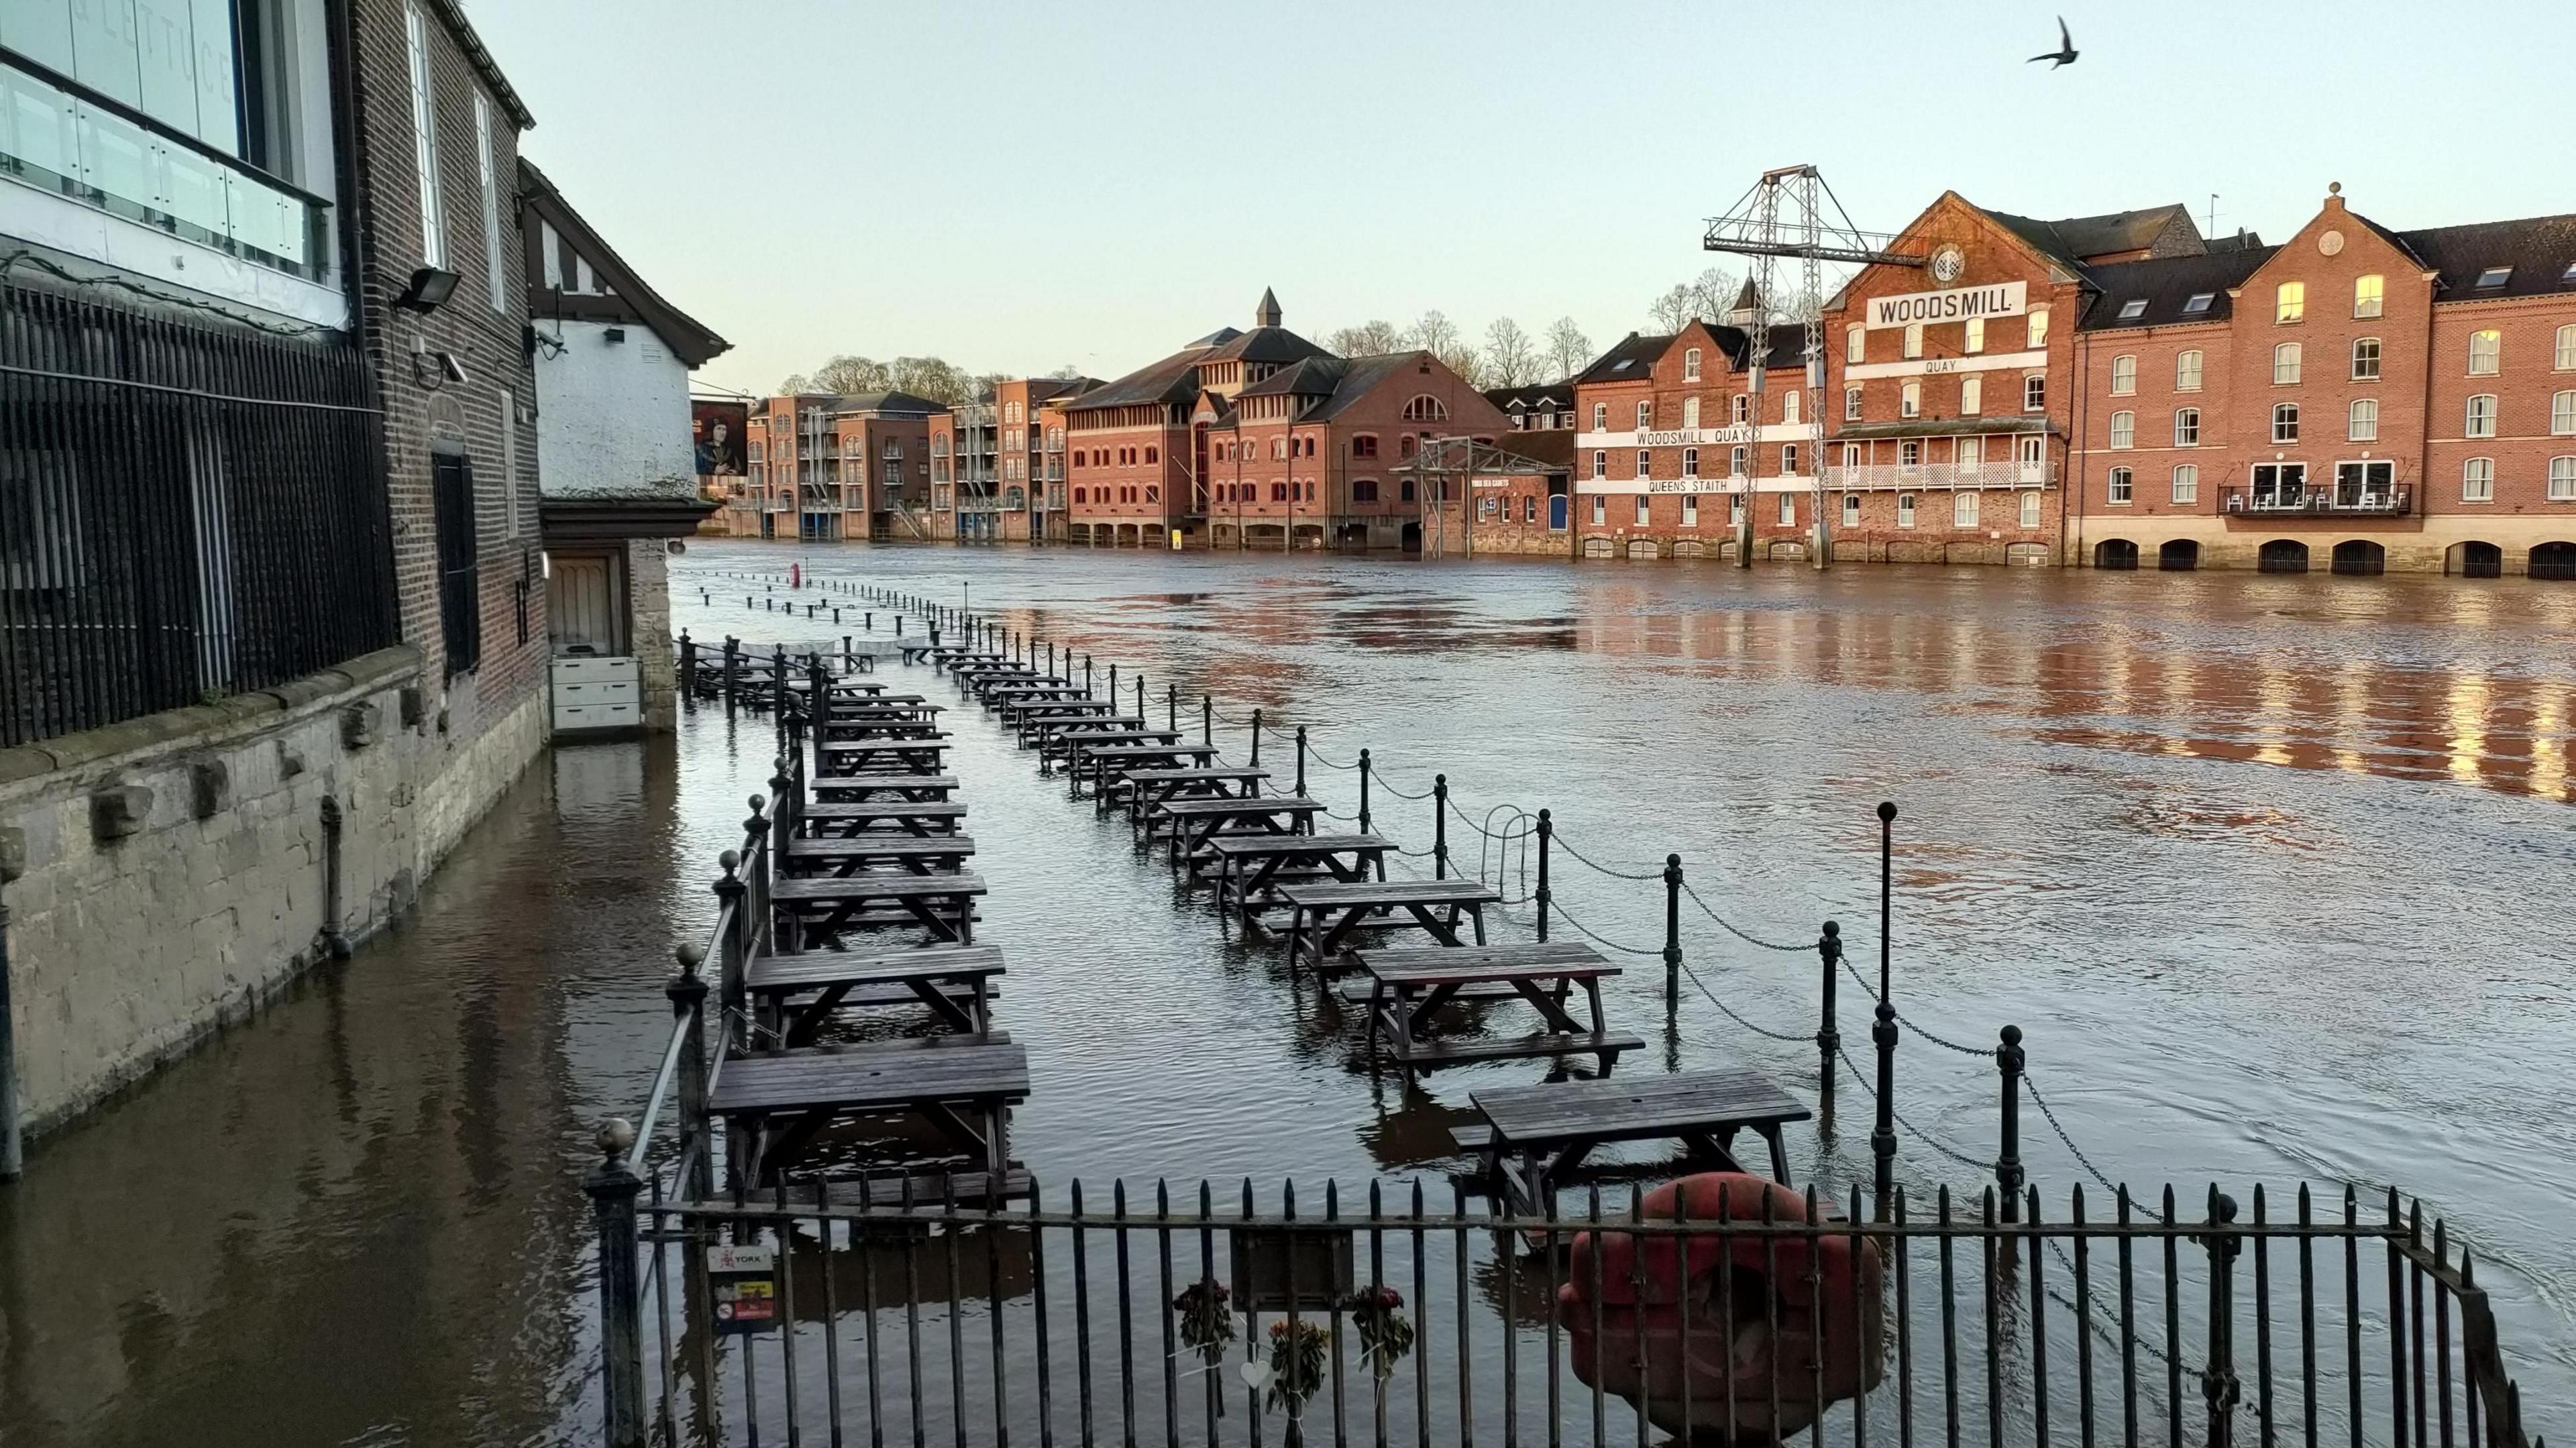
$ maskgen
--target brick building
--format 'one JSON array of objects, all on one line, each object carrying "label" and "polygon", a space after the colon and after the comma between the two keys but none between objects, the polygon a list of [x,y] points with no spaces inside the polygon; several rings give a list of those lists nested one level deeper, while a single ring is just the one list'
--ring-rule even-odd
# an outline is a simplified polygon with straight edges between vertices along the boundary
[{"label": "brick building", "polygon": [[1025,378],[996,381],[980,399],[933,417],[929,436],[932,488],[931,536],[986,541],[1064,541],[1066,524],[1065,406],[1098,382],[1088,378]]},{"label": "brick building", "polygon": [[898,391],[843,395],[816,393],[775,396],[752,403],[741,497],[746,506],[723,510],[734,536],[836,540],[933,537],[934,501],[932,427],[946,412],[938,403]]},{"label": "brick building", "polygon": [[1572,430],[1576,424],[1576,402],[1571,378],[1553,382],[1487,389],[1483,395],[1510,420],[1513,430],[1543,431],[1557,429]]}]

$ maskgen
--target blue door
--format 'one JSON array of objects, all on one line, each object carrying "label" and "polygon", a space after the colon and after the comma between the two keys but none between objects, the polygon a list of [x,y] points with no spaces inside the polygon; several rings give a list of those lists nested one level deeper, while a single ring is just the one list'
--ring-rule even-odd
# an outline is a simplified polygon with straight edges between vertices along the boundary
[{"label": "blue door", "polygon": [[1561,493],[1549,497],[1549,526],[1552,531],[1565,531],[1568,526],[1568,512],[1569,498]]}]

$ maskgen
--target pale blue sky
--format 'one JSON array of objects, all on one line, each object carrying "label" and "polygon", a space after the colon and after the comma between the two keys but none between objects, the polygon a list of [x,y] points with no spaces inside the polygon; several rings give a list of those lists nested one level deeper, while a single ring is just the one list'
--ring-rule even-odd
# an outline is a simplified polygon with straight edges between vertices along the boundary
[{"label": "pale blue sky", "polygon": [[[1900,227],[1946,186],[2000,210],[2067,216],[2182,200],[2203,218],[2216,191],[2219,227],[2285,235],[2312,214],[2330,179],[2375,220],[2406,228],[2576,210],[2576,169],[2567,162],[2576,43],[2567,0],[2432,5],[2272,0],[1958,0],[1954,3],[1345,3],[821,3],[817,0],[466,0],[477,27],[538,118],[525,150],[655,286],[736,344],[701,379],[758,391],[834,352],[939,354],[974,370],[1125,372],[1220,324],[1243,325],[1266,284],[1300,332],[1441,308],[1473,336],[1503,314],[1535,333],[1570,313],[1599,345],[1643,324],[1651,296],[1702,269],[1701,224],[1771,165],[1815,162],[1861,226]],[[2061,4],[2083,59],[2055,73],[2022,58],[2054,47]]]}]

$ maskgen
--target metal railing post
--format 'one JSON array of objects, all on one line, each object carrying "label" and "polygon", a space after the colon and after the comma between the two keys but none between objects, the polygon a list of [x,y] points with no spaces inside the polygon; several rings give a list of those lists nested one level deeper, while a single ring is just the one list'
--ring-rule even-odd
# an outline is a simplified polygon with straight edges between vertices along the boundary
[{"label": "metal railing post", "polygon": [[1446,830],[1448,791],[1445,773],[1435,775],[1433,802],[1435,821],[1435,838],[1434,851],[1435,879],[1447,879],[1448,849]]},{"label": "metal railing post", "polygon": [[678,644],[681,704],[686,711],[694,712],[698,684],[696,646],[688,631],[683,629]]},{"label": "metal railing post", "polygon": [[0,1181],[16,1181],[24,1175],[23,1139],[19,1113],[14,1044],[14,1022],[8,947],[9,909],[6,886],[19,877],[24,864],[14,843],[0,849]]},{"label": "metal railing post", "polygon": [[641,1325],[642,1310],[636,1201],[644,1183],[626,1164],[635,1129],[623,1119],[612,1118],[602,1125],[595,1139],[605,1159],[582,1183],[593,1204],[598,1237],[603,1369],[603,1441],[611,1448],[641,1448],[647,1439]]},{"label": "metal railing post", "polygon": [[1140,671],[1134,679],[1136,698],[1136,716],[1140,722],[1148,718],[1145,712],[1147,701],[1145,676]]},{"label": "metal railing post", "polygon": [[1665,937],[1663,956],[1666,974],[1666,992],[1668,1013],[1678,1009],[1678,991],[1682,960],[1680,943],[1679,910],[1683,878],[1680,855],[1673,853],[1668,855],[1662,877],[1666,887]]},{"label": "metal railing post", "polygon": [[1253,711],[1251,721],[1250,766],[1256,768],[1260,765],[1260,749],[1263,721],[1263,710],[1257,706]]},{"label": "metal railing post", "polygon": [[1177,685],[1167,685],[1167,728],[1177,737],[1179,732],[1177,722]]},{"label": "metal railing post", "polygon": [[1092,656],[1087,653],[1083,656],[1083,686],[1086,699],[1093,697],[1093,667]]},{"label": "metal railing post", "polygon": [[1108,700],[1114,713],[1119,698],[1118,667],[1114,662],[1109,667],[1107,677],[1107,688]]},{"label": "metal railing post", "polygon": [[1877,1052],[1876,1118],[1871,1135],[1876,1213],[1883,1220],[1889,1215],[1893,1194],[1893,1163],[1895,1148],[1893,1098],[1898,1030],[1890,997],[1892,921],[1890,911],[1892,895],[1892,823],[1898,811],[1892,801],[1882,801],[1876,810],[1882,826],[1881,877],[1880,982],[1872,1036]]},{"label": "metal railing post", "polygon": [[1301,725],[1295,728],[1295,794],[1302,797],[1306,792],[1306,771],[1307,731],[1305,726]]},{"label": "metal railing post", "polygon": [[1202,693],[1202,738],[1201,742],[1203,746],[1212,746],[1213,713],[1212,706],[1212,696]]},{"label": "metal railing post", "polygon": [[1539,857],[1537,881],[1534,894],[1537,938],[1542,943],[1548,939],[1548,923],[1551,894],[1549,879],[1551,844],[1553,829],[1550,809],[1543,807],[1539,810],[1536,831],[1539,842]]},{"label": "metal railing post", "polygon": [[1838,923],[1830,920],[1823,923],[1817,945],[1821,968],[1821,1019],[1816,1039],[1820,1057],[1820,1087],[1823,1098],[1830,1102],[1836,1079],[1836,1059],[1840,1049],[1837,1008],[1839,967],[1842,955]]},{"label": "metal railing post", "polygon": [[2000,1146],[1995,1168],[2005,1221],[2010,1222],[2019,1220],[2019,1202],[2026,1175],[2019,1153],[2019,1089],[2026,1058],[2021,1043],[2024,1034],[2017,1025],[2007,1024],[2000,1029],[2000,1043],[1994,1053],[2002,1080],[2000,1118]]},{"label": "metal railing post", "polygon": [[693,942],[681,945],[676,952],[680,969],[665,989],[685,1038],[679,1061],[677,1095],[683,1155],[691,1155],[688,1172],[680,1187],[691,1200],[705,1200],[712,1196],[712,1153],[706,1138],[706,1093],[707,1071],[705,1009],[709,989],[702,973],[705,949]]},{"label": "metal railing post", "polygon": [[1372,755],[1368,748],[1363,747],[1359,752],[1358,762],[1359,784],[1359,803],[1357,821],[1359,833],[1371,833],[1370,781],[1373,774]]},{"label": "metal railing post", "polygon": [[739,638],[728,635],[724,645],[724,670],[723,691],[727,717],[731,718],[736,711],[740,671],[741,654]]},{"label": "metal railing post", "polygon": [[[2210,1258],[2207,1356],[2202,1369],[2203,1392],[2207,1408],[2207,1448],[2231,1448],[2233,1431],[2233,1415],[2242,1392],[2234,1364],[2233,1339],[2233,1269],[2242,1244],[2233,1227],[2238,1210],[2236,1201],[2213,1186],[2210,1190],[2208,1232],[2202,1237]],[[2392,1327],[2399,1313],[2394,1300],[2389,1307]],[[2402,1421],[2397,1429],[2401,1442],[2406,1435]]]}]

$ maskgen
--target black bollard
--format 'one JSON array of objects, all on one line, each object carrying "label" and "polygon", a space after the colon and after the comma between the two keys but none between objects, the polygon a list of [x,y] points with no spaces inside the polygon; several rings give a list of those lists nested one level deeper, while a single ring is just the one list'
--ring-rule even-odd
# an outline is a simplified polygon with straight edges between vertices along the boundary
[{"label": "black bollard", "polygon": [[1212,696],[1202,693],[1202,745],[1212,745]]},{"label": "black bollard", "polygon": [[1109,668],[1107,678],[1108,701],[1112,706],[1113,713],[1119,697],[1118,674],[1118,667],[1114,662]]},{"label": "black bollard", "polygon": [[1373,771],[1371,751],[1364,747],[1359,752],[1357,767],[1359,776],[1359,804],[1357,818],[1358,831],[1363,834],[1371,832],[1370,782]]},{"label": "black bollard", "polygon": [[1306,727],[1301,725],[1295,728],[1295,795],[1302,797],[1306,792],[1306,778],[1305,765],[1307,746]]},{"label": "black bollard", "polygon": [[1890,995],[1892,921],[1890,915],[1892,888],[1892,823],[1898,811],[1892,802],[1884,801],[1876,809],[1882,825],[1881,877],[1881,971],[1872,1037],[1877,1049],[1877,1117],[1871,1136],[1877,1216],[1883,1221],[1888,1217],[1893,1196],[1892,1176],[1895,1141],[1893,1099],[1898,1031]]},{"label": "black bollard", "polygon": [[863,630],[873,633],[873,610],[863,612]]},{"label": "black bollard", "polygon": [[843,672],[847,674],[856,672],[855,656],[852,635],[843,635]]},{"label": "black bollard", "polygon": [[1167,685],[1167,729],[1174,734],[1176,741],[1179,733],[1177,723],[1177,685]]},{"label": "black bollard", "polygon": [[2024,1035],[2018,1025],[2006,1024],[2000,1030],[2000,1042],[1995,1055],[2002,1081],[1999,1153],[1995,1169],[2006,1222],[2018,1221],[2021,1191],[2026,1175],[2019,1153],[2019,1087],[2027,1058],[2021,1044]]},{"label": "black bollard", "polygon": [[1092,658],[1087,652],[1083,657],[1083,685],[1085,698],[1089,700],[1093,695]]},{"label": "black bollard", "polygon": [[688,632],[684,629],[679,638],[680,680],[680,692],[682,707],[693,712],[696,698],[697,678],[696,647]]},{"label": "black bollard", "polygon": [[1823,1099],[1830,1102],[1836,1077],[1836,1059],[1840,1046],[1836,1009],[1841,946],[1838,923],[1829,920],[1823,923],[1817,945],[1821,968],[1821,1020],[1816,1039],[1820,1054],[1820,1088]]},{"label": "black bollard", "polygon": [[1680,855],[1669,853],[1663,875],[1667,893],[1665,932],[1663,955],[1666,972],[1666,989],[1668,1012],[1677,1010],[1682,953],[1680,948],[1679,909],[1683,878]]},{"label": "black bollard", "polygon": [[1435,775],[1433,798],[1435,821],[1435,842],[1433,855],[1435,868],[1435,879],[1447,879],[1448,846],[1446,836],[1446,820],[1448,793],[1445,773]]},{"label": "black bollard", "polygon": [[724,662],[723,693],[727,717],[731,718],[736,711],[739,676],[740,650],[739,640],[732,636],[727,636],[724,646]]},{"label": "black bollard", "polygon": [[1263,711],[1258,706],[1252,712],[1251,727],[1250,767],[1258,768],[1260,761],[1260,748],[1263,718]]}]

